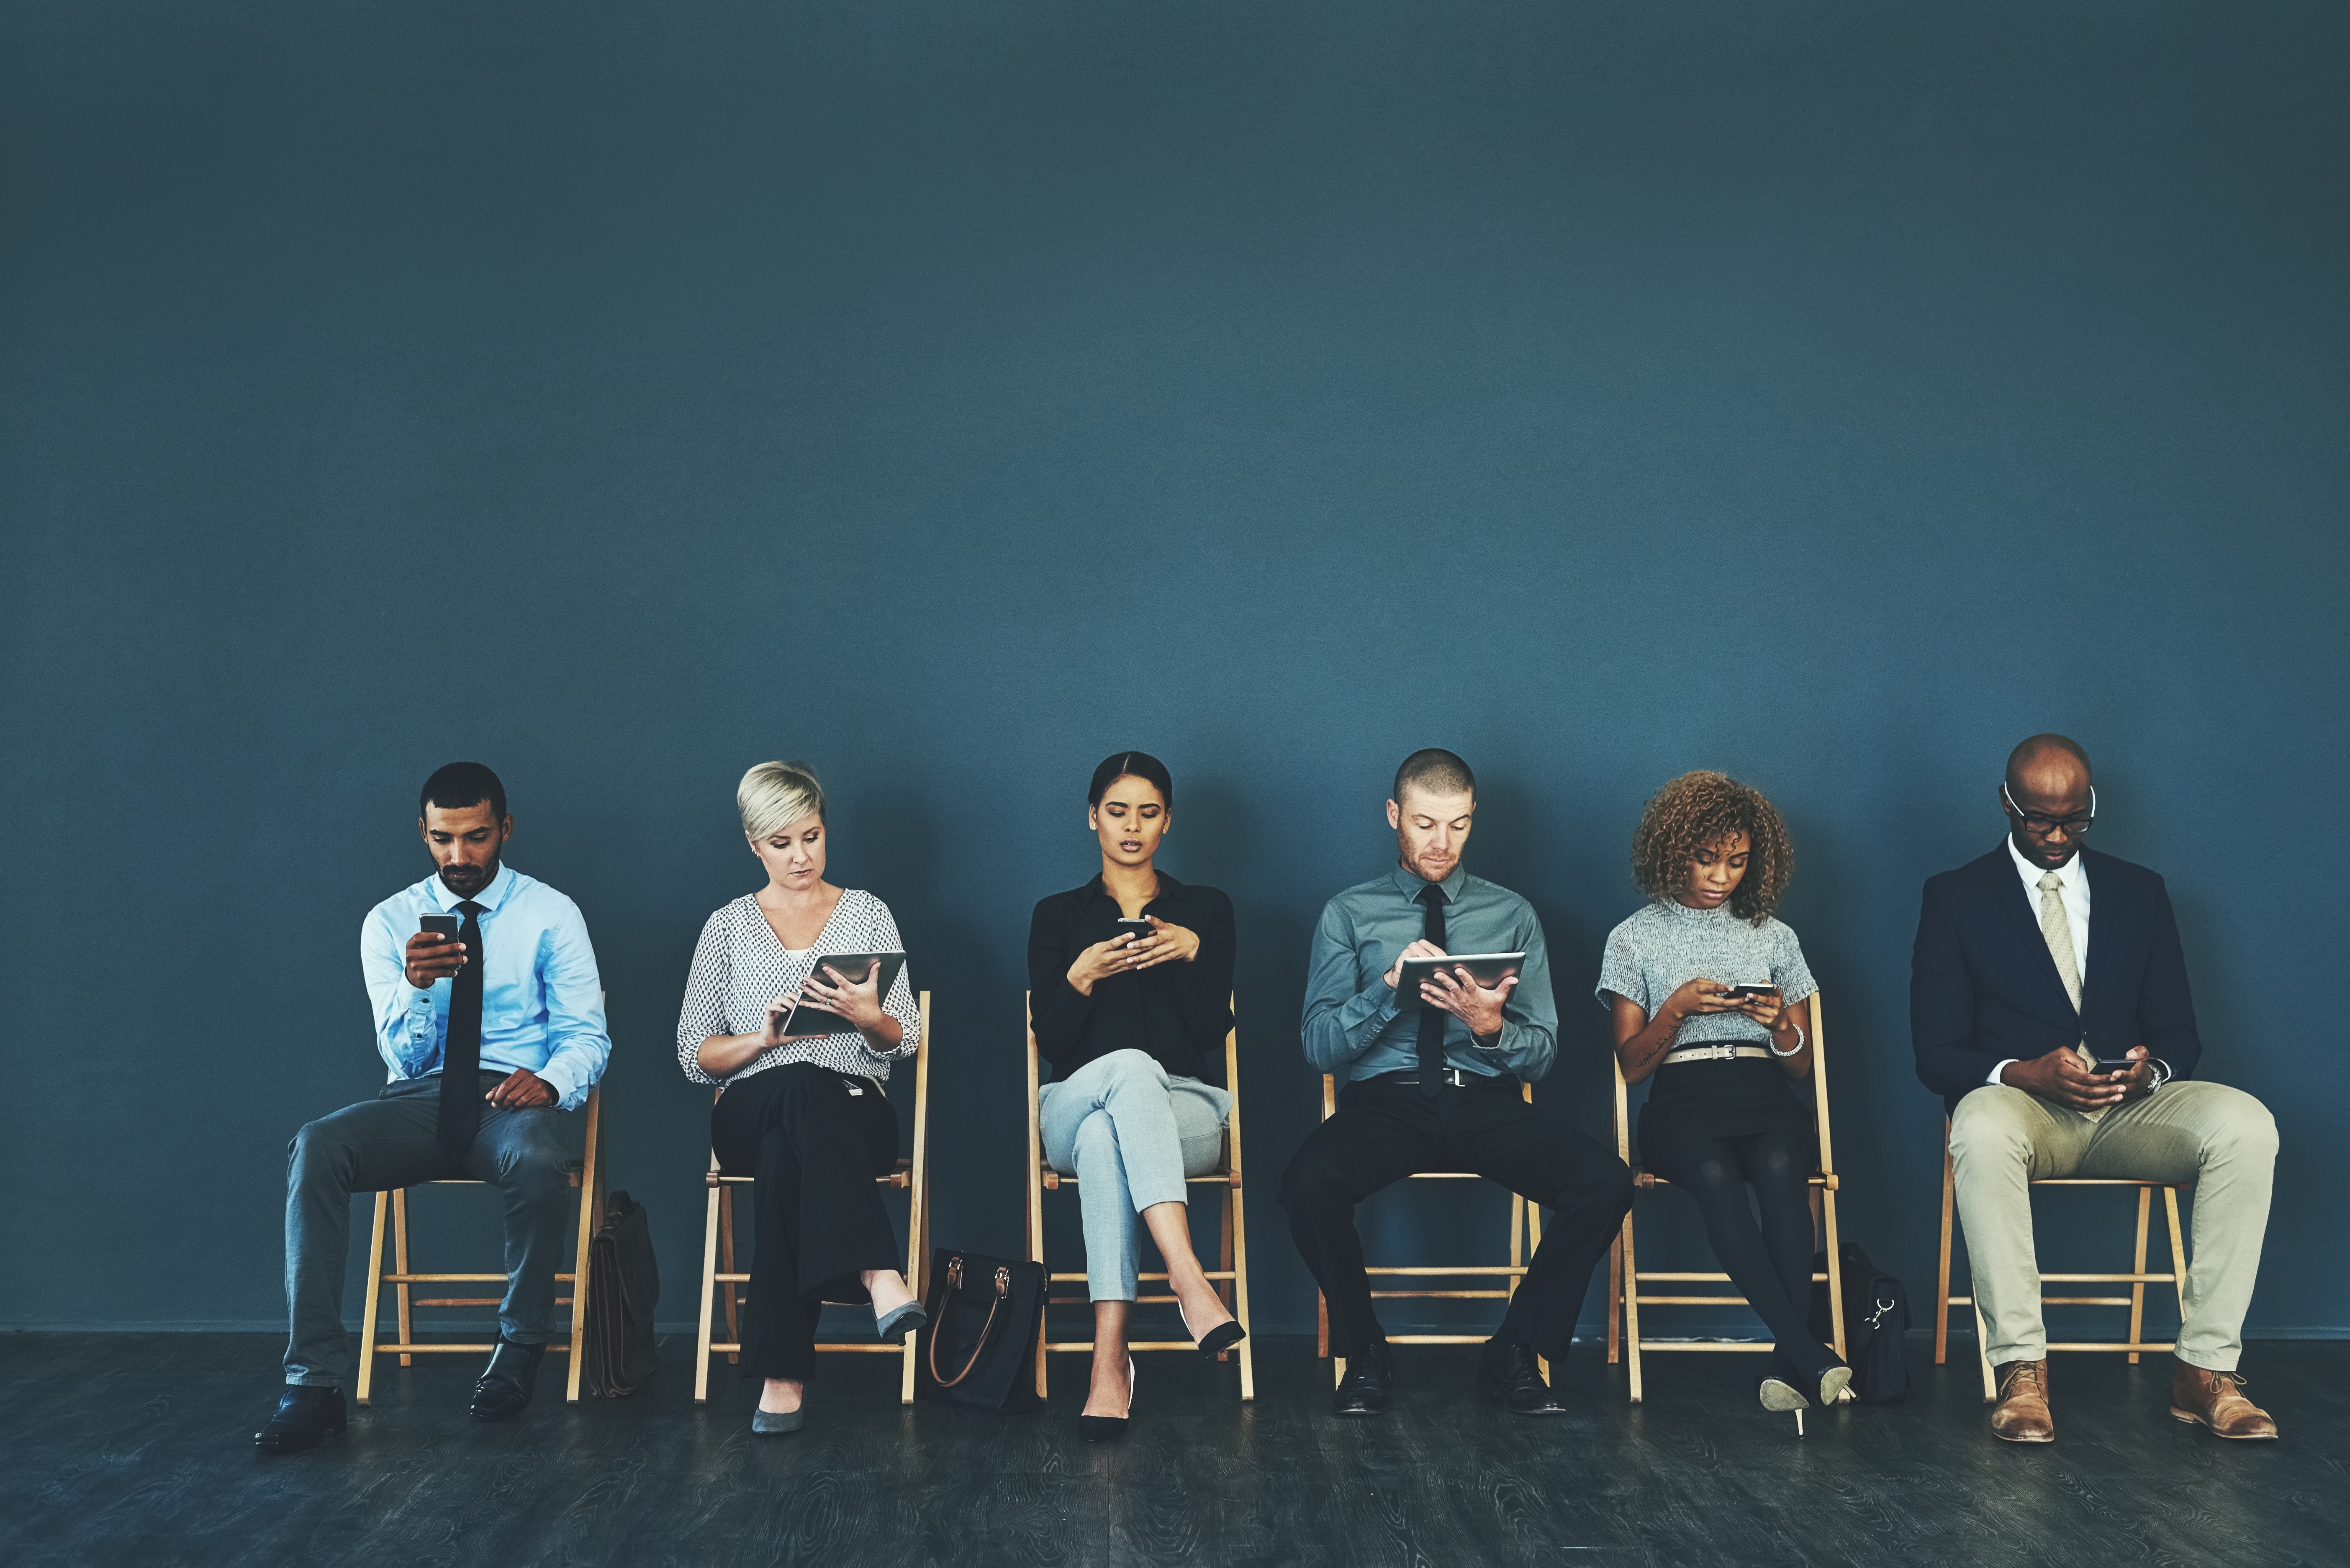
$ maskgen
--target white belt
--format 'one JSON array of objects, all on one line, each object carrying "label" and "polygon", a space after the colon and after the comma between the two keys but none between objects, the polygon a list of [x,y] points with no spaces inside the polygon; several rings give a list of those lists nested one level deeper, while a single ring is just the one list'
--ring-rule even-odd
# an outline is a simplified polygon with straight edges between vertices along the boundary
[{"label": "white belt", "polygon": [[1723,1061],[1738,1058],[1767,1058],[1773,1054],[1763,1046],[1719,1043],[1680,1047],[1669,1052],[1663,1060],[1666,1064],[1703,1061]]}]

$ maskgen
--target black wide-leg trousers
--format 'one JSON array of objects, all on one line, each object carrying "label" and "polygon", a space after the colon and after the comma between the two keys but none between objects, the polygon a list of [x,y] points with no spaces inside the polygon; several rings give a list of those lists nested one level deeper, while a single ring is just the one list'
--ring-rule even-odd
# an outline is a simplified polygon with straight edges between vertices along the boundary
[{"label": "black wide-leg trousers", "polygon": [[806,1382],[814,1369],[814,1345],[823,1301],[869,1301],[858,1276],[868,1270],[899,1270],[904,1263],[875,1177],[889,1172],[898,1158],[899,1132],[896,1114],[875,1083],[808,1064],[795,1063],[764,1070],[727,1087],[712,1111],[712,1147],[724,1173],[754,1177],[754,1243],[743,1334],[746,1375]]},{"label": "black wide-leg trousers", "polygon": [[1281,1196],[1296,1244],[1326,1299],[1333,1354],[1350,1357],[1385,1337],[1375,1311],[1353,1211],[1367,1196],[1415,1172],[1467,1170],[1492,1179],[1554,1212],[1495,1337],[1524,1344],[1553,1362],[1565,1356],[1592,1272],[1614,1240],[1632,1200],[1632,1178],[1624,1163],[1591,1138],[1521,1099],[1514,1079],[1442,1088],[1431,1097],[1414,1085],[1371,1081],[1347,1087],[1338,1111],[1306,1137],[1284,1175]]}]

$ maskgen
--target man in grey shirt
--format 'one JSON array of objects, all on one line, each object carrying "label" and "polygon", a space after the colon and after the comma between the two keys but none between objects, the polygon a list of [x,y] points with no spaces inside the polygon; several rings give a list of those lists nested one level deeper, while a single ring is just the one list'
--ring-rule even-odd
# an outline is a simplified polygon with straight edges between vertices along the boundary
[{"label": "man in grey shirt", "polygon": [[[1596,1142],[1522,1099],[1521,1085],[1543,1076],[1556,1056],[1556,1020],[1542,928],[1524,898],[1465,872],[1461,857],[1475,811],[1474,775],[1457,755],[1434,749],[1417,752],[1399,770],[1387,817],[1397,836],[1397,866],[1328,901],[1315,931],[1302,1036],[1310,1063],[1346,1080],[1338,1111],[1305,1139],[1284,1174],[1281,1195],[1298,1247],[1327,1301],[1332,1352],[1348,1364],[1333,1402],[1337,1415],[1367,1416],[1385,1409],[1392,1395],[1391,1364],[1370,1291],[1353,1210],[1367,1196],[1417,1171],[1466,1171],[1489,1178],[1555,1212],[1480,1365],[1480,1386],[1516,1414],[1564,1413],[1537,1363],[1565,1357],[1593,1270],[1612,1241],[1633,1197],[1626,1166]],[[1487,989],[1465,970],[1442,971],[1414,997],[1397,994],[1404,959],[1515,950],[1526,955],[1520,974]]]}]

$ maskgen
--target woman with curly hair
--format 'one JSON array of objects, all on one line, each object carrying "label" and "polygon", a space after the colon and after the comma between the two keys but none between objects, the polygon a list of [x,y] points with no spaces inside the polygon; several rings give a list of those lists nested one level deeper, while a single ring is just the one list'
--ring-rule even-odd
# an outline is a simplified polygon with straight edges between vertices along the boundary
[{"label": "woman with curly hair", "polygon": [[1790,1088],[1811,1072],[1808,999],[1817,990],[1793,930],[1772,916],[1791,876],[1791,844],[1782,819],[1762,794],[1719,773],[1698,771],[1672,779],[1648,802],[1632,845],[1635,879],[1652,902],[1614,929],[1606,945],[1597,997],[1613,1013],[1616,1047],[1627,1083],[1656,1079],[1639,1120],[1639,1145],[1647,1168],[1693,1195],[1720,1262],[1775,1336],[1774,1357],[1758,1389],[1762,1406],[1776,1411],[1833,1402],[1851,1380],[1850,1368],[1808,1330],[1814,1251],[1807,1184],[1816,1155],[1809,1108]]}]

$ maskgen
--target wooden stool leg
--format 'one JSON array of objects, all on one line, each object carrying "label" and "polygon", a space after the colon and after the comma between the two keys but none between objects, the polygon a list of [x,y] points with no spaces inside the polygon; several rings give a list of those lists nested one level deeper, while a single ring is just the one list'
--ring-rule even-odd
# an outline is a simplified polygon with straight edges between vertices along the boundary
[{"label": "wooden stool leg", "polygon": [[390,1193],[379,1191],[376,1197],[369,1265],[356,1402],[363,1407],[370,1403],[375,1349],[380,1333],[379,1320],[384,1241]]},{"label": "wooden stool leg", "polygon": [[1620,1316],[1623,1293],[1621,1236],[1610,1245],[1607,1328],[1607,1364],[1614,1365],[1621,1363],[1622,1343]]},{"label": "wooden stool leg", "polygon": [[[1846,1320],[1835,1190],[1823,1188],[1815,1190],[1823,1208],[1825,1227],[1827,1283],[1830,1299],[1832,1331],[1832,1346],[1840,1358],[1847,1356],[1848,1326]],[[1847,1388],[1846,1397],[1851,1397]]]},{"label": "wooden stool leg", "polygon": [[[404,1189],[390,1194],[395,1251],[395,1272],[403,1276],[411,1272],[411,1265]],[[400,1344],[415,1344],[412,1334],[411,1286],[403,1280],[396,1287],[397,1314]],[[412,1355],[403,1352],[399,1358],[402,1367],[412,1366]]]},{"label": "wooden stool leg", "polygon": [[[718,1210],[718,1236],[723,1272],[730,1274],[739,1272],[736,1262],[733,1189],[729,1186],[715,1189]],[[737,1283],[730,1279],[723,1286],[728,1342],[739,1345],[742,1340],[739,1319],[739,1295]],[[729,1365],[739,1365],[740,1352],[728,1352]]]},{"label": "wooden stool leg", "polygon": [[2183,1330],[2185,1311],[2183,1289],[2188,1260],[2178,1204],[2178,1189],[2167,1186],[2164,1190],[2168,1228],[2170,1242],[2172,1280],[2177,1296],[2180,1323]]},{"label": "wooden stool leg", "polygon": [[[2153,1189],[2142,1186],[2137,1190],[2137,1206],[2135,1237],[2133,1272],[2140,1277],[2146,1273],[2147,1245]],[[2130,1298],[2129,1343],[2134,1345],[2142,1342],[2142,1330],[2145,1282],[2142,1277],[2132,1281]],[[2128,1365],[2140,1365],[2141,1353],[2133,1350],[2127,1353]]]},{"label": "wooden stool leg", "polygon": [[696,1405],[707,1404],[712,1337],[712,1323],[715,1307],[715,1293],[723,1189],[714,1186],[709,1189],[706,1206],[705,1230],[693,1399]]},{"label": "wooden stool leg", "polygon": [[[1220,1272],[1231,1273],[1234,1267],[1233,1257],[1234,1233],[1232,1216],[1237,1196],[1227,1182],[1223,1190]],[[1235,1292],[1233,1281],[1219,1281],[1215,1288],[1228,1313],[1234,1311]],[[1229,1350],[1218,1358],[1223,1360],[1232,1359]]]},{"label": "wooden stool leg", "polygon": [[1954,1212],[1954,1170],[1948,1149],[1946,1134],[1946,1150],[1940,1198],[1939,1242],[1934,1361],[1937,1366],[1944,1365],[1947,1361]]},{"label": "wooden stool leg", "polygon": [[1250,1303],[1243,1195],[1239,1189],[1228,1189],[1229,1218],[1232,1267],[1235,1273],[1233,1312],[1245,1334],[1239,1346],[1243,1402],[1253,1402],[1253,1355],[1254,1339],[1250,1322]]},{"label": "wooden stool leg", "polygon": [[1632,1214],[1628,1210],[1622,1222],[1618,1244],[1622,1252],[1625,1292],[1625,1348],[1627,1368],[1630,1403],[1639,1404],[1643,1397],[1642,1369],[1638,1317],[1638,1278]]}]

